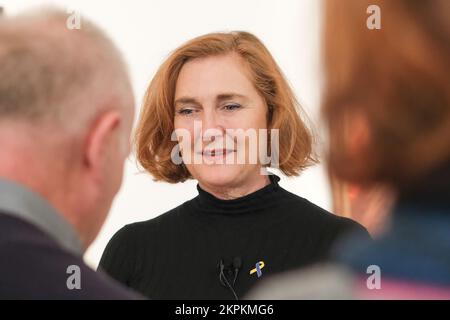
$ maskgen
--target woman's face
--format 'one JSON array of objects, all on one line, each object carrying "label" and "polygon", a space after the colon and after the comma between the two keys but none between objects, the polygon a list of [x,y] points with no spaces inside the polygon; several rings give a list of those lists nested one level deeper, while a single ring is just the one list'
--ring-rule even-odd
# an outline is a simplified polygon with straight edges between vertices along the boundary
[{"label": "woman's face", "polygon": [[[217,188],[230,188],[242,186],[258,178],[260,171],[258,140],[260,133],[259,129],[267,129],[267,105],[253,85],[248,74],[248,68],[242,58],[235,53],[196,59],[187,62],[182,68],[176,83],[174,124],[180,144],[183,161],[192,176],[199,181],[201,185]],[[190,142],[183,134],[178,132],[190,133]],[[251,146],[249,140],[253,141]]]}]

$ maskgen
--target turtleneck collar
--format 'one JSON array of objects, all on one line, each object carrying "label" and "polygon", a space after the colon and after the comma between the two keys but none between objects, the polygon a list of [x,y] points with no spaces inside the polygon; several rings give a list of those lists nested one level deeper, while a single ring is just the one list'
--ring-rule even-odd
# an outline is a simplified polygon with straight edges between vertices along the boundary
[{"label": "turtleneck collar", "polygon": [[236,215],[255,212],[267,207],[277,199],[277,192],[280,188],[278,184],[280,179],[277,175],[269,174],[270,184],[254,192],[239,198],[228,200],[220,199],[204,190],[197,184],[197,187],[199,194],[194,200],[197,208],[204,212],[209,213],[217,214]]}]

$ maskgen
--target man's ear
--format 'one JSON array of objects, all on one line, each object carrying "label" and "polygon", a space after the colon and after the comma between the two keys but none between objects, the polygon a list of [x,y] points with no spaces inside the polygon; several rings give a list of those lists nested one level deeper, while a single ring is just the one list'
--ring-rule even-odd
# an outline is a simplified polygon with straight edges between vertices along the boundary
[{"label": "man's ear", "polygon": [[89,170],[93,170],[95,172],[100,172],[102,166],[109,160],[111,151],[120,147],[121,146],[116,145],[120,129],[120,126],[122,119],[120,112],[113,110],[107,111],[98,116],[97,118],[90,128],[84,147],[84,164]]}]

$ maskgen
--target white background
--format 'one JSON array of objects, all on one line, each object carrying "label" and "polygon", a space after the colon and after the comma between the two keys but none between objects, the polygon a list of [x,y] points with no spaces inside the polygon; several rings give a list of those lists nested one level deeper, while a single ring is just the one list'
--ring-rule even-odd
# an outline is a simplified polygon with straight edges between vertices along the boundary
[{"label": "white background", "polygon": [[[129,65],[137,103],[136,109],[138,113],[145,89],[160,64],[169,53],[184,42],[199,35],[216,31],[246,30],[253,33],[262,40],[274,56],[293,88],[300,102],[319,130],[318,113],[320,99],[320,0],[314,0],[229,0],[225,1],[209,0],[155,0],[151,1],[137,0],[108,1],[104,0],[51,1],[33,0],[0,0],[0,4],[8,15],[38,6],[47,5],[55,5],[64,10],[73,9],[81,11],[81,18],[86,17],[98,24],[111,36],[123,53]],[[111,213],[97,239],[86,253],[85,259],[88,264],[95,268],[108,241],[117,230],[128,223],[149,219],[159,215],[193,197],[197,194],[195,180],[174,185],[152,181],[151,177],[144,173],[140,173],[134,157],[130,156],[126,166],[123,186],[114,202]],[[329,210],[331,207],[331,197],[327,178],[322,164],[308,170],[299,178],[289,178],[281,176],[281,186]]]}]

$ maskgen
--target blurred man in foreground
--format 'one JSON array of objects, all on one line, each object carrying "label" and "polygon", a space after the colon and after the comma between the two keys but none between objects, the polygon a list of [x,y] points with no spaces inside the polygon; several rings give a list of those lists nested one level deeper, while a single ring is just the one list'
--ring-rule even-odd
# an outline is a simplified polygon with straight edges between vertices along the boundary
[{"label": "blurred man in foreground", "polygon": [[132,125],[134,102],[127,72],[119,52],[109,39],[96,27],[83,19],[81,29],[69,30],[66,25],[68,15],[55,11],[41,11],[13,17],[1,17],[0,22],[0,255],[0,299],[128,299],[137,297],[105,276],[90,269],[83,263],[82,254],[96,237],[108,213],[113,198],[121,186],[124,162],[129,152],[129,137]]}]

